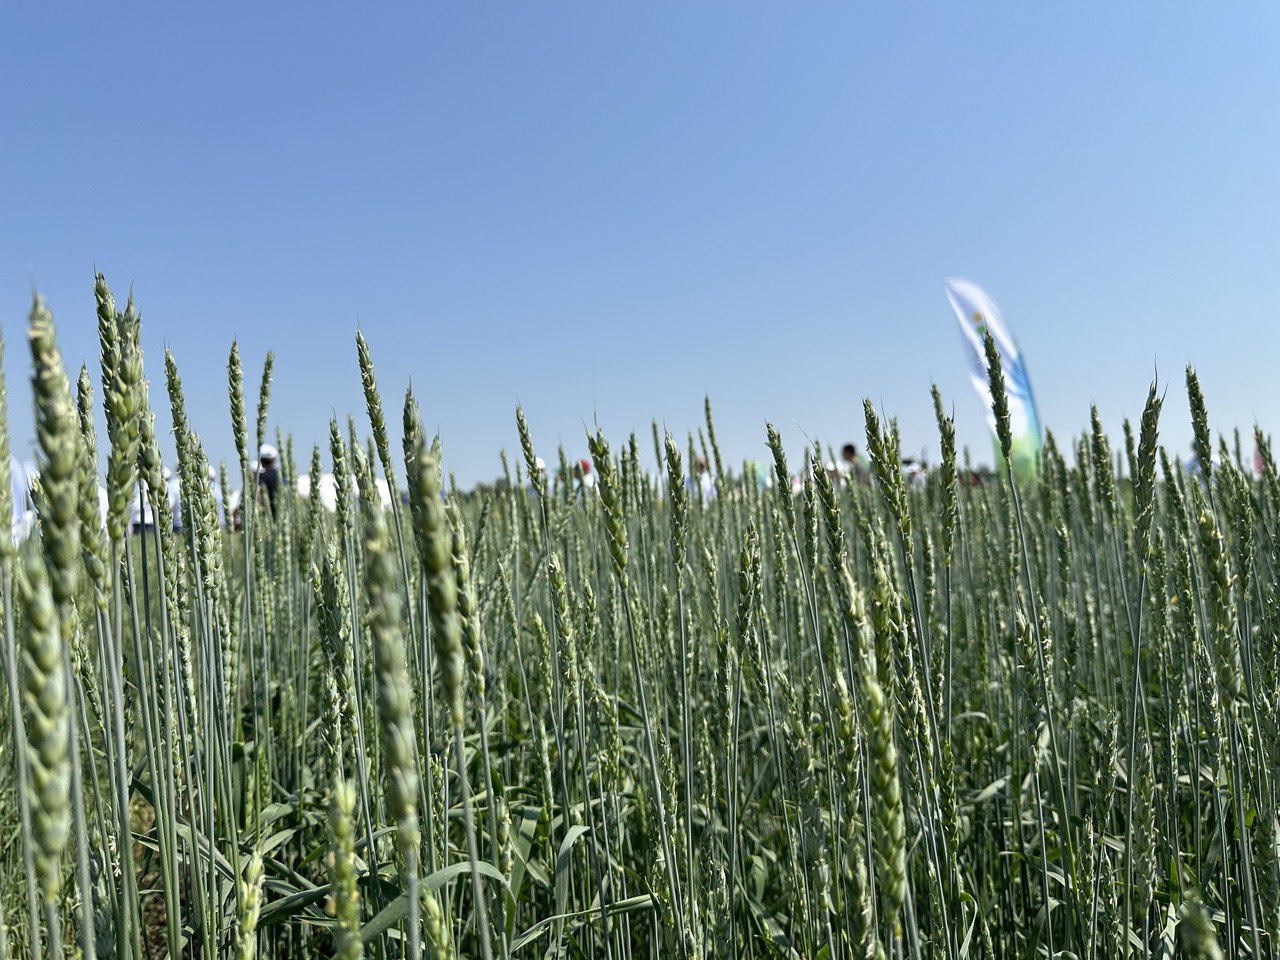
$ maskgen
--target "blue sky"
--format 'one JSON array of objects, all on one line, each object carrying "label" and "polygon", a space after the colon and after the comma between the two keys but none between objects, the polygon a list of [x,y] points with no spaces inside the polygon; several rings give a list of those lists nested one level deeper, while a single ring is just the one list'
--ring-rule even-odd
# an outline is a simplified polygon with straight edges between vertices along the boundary
[{"label": "blue sky", "polygon": [[763,458],[764,420],[774,419],[797,454],[807,433],[834,444],[861,436],[862,396],[900,418],[906,449],[934,448],[929,382],[954,403],[961,440],[989,458],[989,444],[941,282],[949,274],[974,278],[997,298],[1025,353],[1045,423],[1062,436],[1083,428],[1095,400],[1110,430],[1138,412],[1154,369],[1170,382],[1163,437],[1185,450],[1189,434],[1181,368],[1197,363],[1215,428],[1280,425],[1275,373],[1280,345],[1280,109],[1280,7],[1268,3],[948,4],[694,2],[382,4],[373,13],[340,4],[5,4],[0,11],[0,300],[15,445],[31,444],[24,325],[33,283],[52,304],[68,363],[97,362],[91,281],[96,264],[122,298],[131,284],[141,307],[152,394],[166,424],[161,348],[170,344],[180,364],[192,417],[215,459],[231,452],[223,368],[233,336],[253,369],[270,348],[277,358],[271,417],[304,447],[324,438],[330,414],[363,411],[353,339],[358,321],[370,342],[386,402],[396,410],[410,380],[461,481],[493,477],[500,447],[514,452],[517,399],[549,461],[557,440],[582,456],[582,425],[596,418],[617,443],[655,417],[680,435],[700,422],[703,392],[711,394],[725,456]]}]

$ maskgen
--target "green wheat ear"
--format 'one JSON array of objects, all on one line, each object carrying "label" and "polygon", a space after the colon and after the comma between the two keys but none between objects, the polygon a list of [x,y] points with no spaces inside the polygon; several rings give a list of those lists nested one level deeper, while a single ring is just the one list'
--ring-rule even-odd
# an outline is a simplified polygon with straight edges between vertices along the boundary
[{"label": "green wheat ear", "polygon": [[85,573],[93,589],[97,608],[104,613],[107,609],[108,591],[107,575],[109,560],[106,543],[100,523],[97,480],[98,468],[97,444],[94,425],[93,388],[87,368],[82,365],[77,383],[77,411],[80,431],[77,512],[79,519],[83,561]]},{"label": "green wheat ear", "polygon": [[336,927],[334,937],[334,955],[337,960],[359,960],[363,955],[363,942],[360,936],[362,910],[355,850],[355,820],[356,791],[353,782],[338,779],[333,786],[329,814],[330,836],[329,870],[333,889],[333,911]]},{"label": "green wheat ear", "polygon": [[958,474],[956,460],[956,437],[954,420],[945,412],[940,391],[935,384],[931,389],[940,443],[941,460],[938,471],[938,484],[942,491],[941,530],[941,555],[943,567],[949,567],[954,548],[955,533],[958,522]]},{"label": "green wheat ear", "polygon": [[996,424],[996,430],[1003,457],[1006,465],[1011,465],[1010,459],[1012,443],[1010,416],[1001,356],[994,339],[989,329],[984,329],[984,352],[987,366],[989,390],[992,398],[992,409]]},{"label": "green wheat ear", "polygon": [[470,553],[461,517],[453,512],[452,523],[451,551],[457,588],[458,606],[462,640],[472,685],[477,697],[483,699],[486,693],[485,662],[481,639],[481,614],[477,607],[475,591],[472,583]]},{"label": "green wheat ear", "polygon": [[667,472],[667,484],[671,515],[671,541],[673,562],[677,570],[683,570],[686,563],[689,519],[688,496],[679,448],[669,432],[665,437],[664,449]]},{"label": "green wheat ear", "polygon": [[68,637],[75,628],[70,616],[70,606],[77,593],[80,569],[80,523],[77,509],[81,452],[78,417],[70,395],[66,374],[56,342],[52,317],[42,299],[36,296],[29,319],[29,338],[33,365],[32,386],[36,416],[36,433],[41,454],[42,542],[54,601],[66,622],[62,628]]},{"label": "green wheat ear", "polygon": [[19,570],[18,587],[27,626],[22,635],[23,699],[26,709],[27,750],[30,763],[30,780],[21,786],[30,795],[36,867],[46,906],[53,907],[62,898],[62,859],[68,843],[71,821],[70,799],[71,783],[71,723],[65,649],[48,580],[42,563],[33,557]]},{"label": "green wheat ear", "polygon": [[103,402],[110,447],[107,459],[108,516],[106,525],[110,542],[117,546],[123,541],[136,480],[140,434],[142,367],[140,341],[140,319],[131,296],[123,313],[115,310],[115,302],[100,273],[94,286],[98,309],[98,323]]},{"label": "green wheat ear", "polygon": [[792,514],[791,491],[791,482],[789,470],[780,435],[773,423],[766,423],[767,443],[772,455],[774,466],[775,476],[774,489],[782,516],[789,519]]},{"label": "green wheat ear", "polygon": [[255,427],[256,449],[260,450],[265,441],[268,412],[274,365],[274,356],[272,351],[268,351],[265,358],[260,385]]},{"label": "green wheat ear", "polygon": [[458,605],[456,576],[453,565],[451,530],[440,497],[438,465],[419,441],[412,472],[416,479],[415,489],[411,490],[411,498],[415,506],[427,587],[428,608],[445,703],[455,727],[461,727],[463,720],[463,679],[465,670]]},{"label": "green wheat ear", "polygon": [[247,433],[243,384],[243,370],[238,343],[233,340],[227,361],[228,392],[233,438],[242,473],[247,472],[249,461],[247,446]]},{"label": "green wheat ear", "polygon": [[242,876],[237,883],[237,901],[236,960],[255,960],[257,942],[257,929],[262,903],[264,877],[263,872],[263,857],[260,851],[255,851],[250,858]]},{"label": "green wheat ear", "polygon": [[1091,422],[1090,449],[1097,495],[1108,517],[1114,516],[1116,504],[1114,469],[1112,463],[1110,446],[1100,420],[1096,406],[1091,406]]},{"label": "green wheat ear", "polygon": [[522,408],[517,405],[516,414],[518,432],[527,473],[529,479],[539,497],[545,499],[547,495],[547,480],[545,471],[539,469],[528,426]]},{"label": "green wheat ear", "polygon": [[429,960],[452,960],[455,956],[451,929],[447,918],[434,894],[424,886],[421,893],[424,941],[428,951]]},{"label": "green wheat ear", "polygon": [[375,377],[373,365],[366,340],[358,329],[356,336],[358,358],[366,404],[378,456],[389,484],[394,485],[393,480],[394,473],[387,426]]},{"label": "green wheat ear", "polygon": [[1210,480],[1213,472],[1211,437],[1205,400],[1196,372],[1192,366],[1188,365],[1185,372],[1186,386],[1191,414],[1193,434],[1192,446],[1202,472],[1206,480]]},{"label": "green wheat ear", "polygon": [[704,415],[708,440],[711,449],[715,480],[719,492],[723,492],[726,481],[719,447],[714,427],[711,403],[708,394],[704,398]]},{"label": "green wheat ear", "polygon": [[899,913],[906,899],[906,832],[898,765],[898,755],[893,732],[894,723],[892,695],[880,681],[886,667],[881,662],[884,645],[866,614],[861,592],[846,567],[841,573],[847,602],[842,610],[848,631],[856,640],[857,674],[864,727],[867,734],[870,790],[873,798],[872,815],[875,831],[876,877],[887,903],[892,924],[897,928],[901,921]]},{"label": "green wheat ear", "polygon": [[1145,549],[1148,543],[1155,512],[1155,494],[1156,450],[1158,439],[1158,424],[1163,398],[1157,395],[1157,386],[1154,381],[1150,387],[1141,422],[1139,442],[1136,457],[1136,467],[1133,478],[1134,494],[1135,531],[1137,542]]},{"label": "green wheat ear", "polygon": [[354,510],[352,502],[352,478],[346,446],[343,442],[336,417],[330,420],[330,445],[331,465],[335,483],[336,508],[335,513],[338,530],[343,536],[350,537],[354,528]]},{"label": "green wheat ear", "polygon": [[400,598],[388,528],[380,505],[366,502],[364,509],[364,546],[368,618],[373,644],[374,666],[390,793],[390,806],[397,825],[401,853],[412,863],[419,845],[417,755],[412,716],[412,694],[405,657],[401,620]]},{"label": "green wheat ear", "polygon": [[625,591],[627,582],[628,535],[622,512],[621,497],[608,443],[601,431],[597,430],[594,435],[588,434],[587,439],[598,481],[600,501],[604,511],[607,536],[615,576]]}]

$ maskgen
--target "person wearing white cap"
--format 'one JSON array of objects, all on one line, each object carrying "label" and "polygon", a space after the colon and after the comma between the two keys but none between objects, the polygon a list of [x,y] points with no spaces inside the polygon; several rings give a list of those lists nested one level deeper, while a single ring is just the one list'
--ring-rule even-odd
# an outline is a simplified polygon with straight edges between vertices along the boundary
[{"label": "person wearing white cap", "polygon": [[[545,478],[546,474],[546,464],[542,457],[535,457],[535,468],[539,476]],[[536,495],[538,488],[538,479],[532,476],[528,478],[530,492]]]},{"label": "person wearing white cap", "polygon": [[281,479],[278,464],[279,455],[277,450],[272,444],[263,444],[259,451],[257,471],[257,494],[259,505],[265,501],[274,517],[281,483]]}]

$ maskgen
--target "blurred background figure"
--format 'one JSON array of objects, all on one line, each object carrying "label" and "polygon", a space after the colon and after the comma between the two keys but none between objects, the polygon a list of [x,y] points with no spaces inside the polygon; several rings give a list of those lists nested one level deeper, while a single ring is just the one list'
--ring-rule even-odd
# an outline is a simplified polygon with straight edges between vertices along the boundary
[{"label": "blurred background figure", "polygon": [[839,459],[836,466],[844,482],[856,482],[862,480],[865,475],[864,465],[859,456],[856,445],[851,442],[847,442],[842,446]]},{"label": "blurred background figure", "polygon": [[901,462],[903,474],[908,486],[923,486],[927,477],[927,471],[923,463],[915,457],[904,457]]},{"label": "blurred background figure", "polygon": [[241,504],[242,496],[242,490],[237,488],[232,490],[227,498],[224,510],[225,514],[224,523],[227,528],[239,532],[242,528]]},{"label": "blurred background figure", "polygon": [[32,535],[36,525],[36,514],[31,491],[38,476],[37,465],[32,461],[23,461],[10,455],[10,477],[12,508],[11,534],[15,544],[22,543]]},{"label": "blurred background figure", "polygon": [[257,486],[257,502],[261,507],[265,502],[274,518],[276,510],[281,482],[281,478],[278,464],[279,456],[277,449],[272,444],[263,444],[259,451],[258,465],[256,470]]},{"label": "blurred background figure", "polygon": [[581,459],[574,465],[573,472],[575,491],[581,495],[588,495],[595,492],[596,478],[591,471],[591,461],[587,459]]},{"label": "blurred background figure", "polygon": [[[540,456],[535,458],[535,468],[539,476],[545,478],[547,474],[546,463],[544,459]],[[537,492],[534,477],[528,477],[529,493],[536,496]]]},{"label": "blurred background figure", "polygon": [[714,482],[705,457],[699,456],[696,461],[694,473],[689,480],[691,489],[696,486],[701,498],[704,502],[714,498],[715,494]]},{"label": "blurred background figure", "polygon": [[772,474],[760,461],[744,460],[742,477],[744,485],[753,485],[760,489],[771,488],[773,479]]}]

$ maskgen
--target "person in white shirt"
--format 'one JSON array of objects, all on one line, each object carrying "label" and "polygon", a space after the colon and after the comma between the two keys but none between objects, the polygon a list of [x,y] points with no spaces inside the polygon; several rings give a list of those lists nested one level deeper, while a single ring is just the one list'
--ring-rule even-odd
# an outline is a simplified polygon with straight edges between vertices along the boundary
[{"label": "person in white shirt", "polygon": [[38,476],[37,465],[31,461],[23,461],[10,455],[10,479],[12,506],[11,535],[15,544],[23,542],[33,534],[36,524],[36,514],[31,490]]}]

